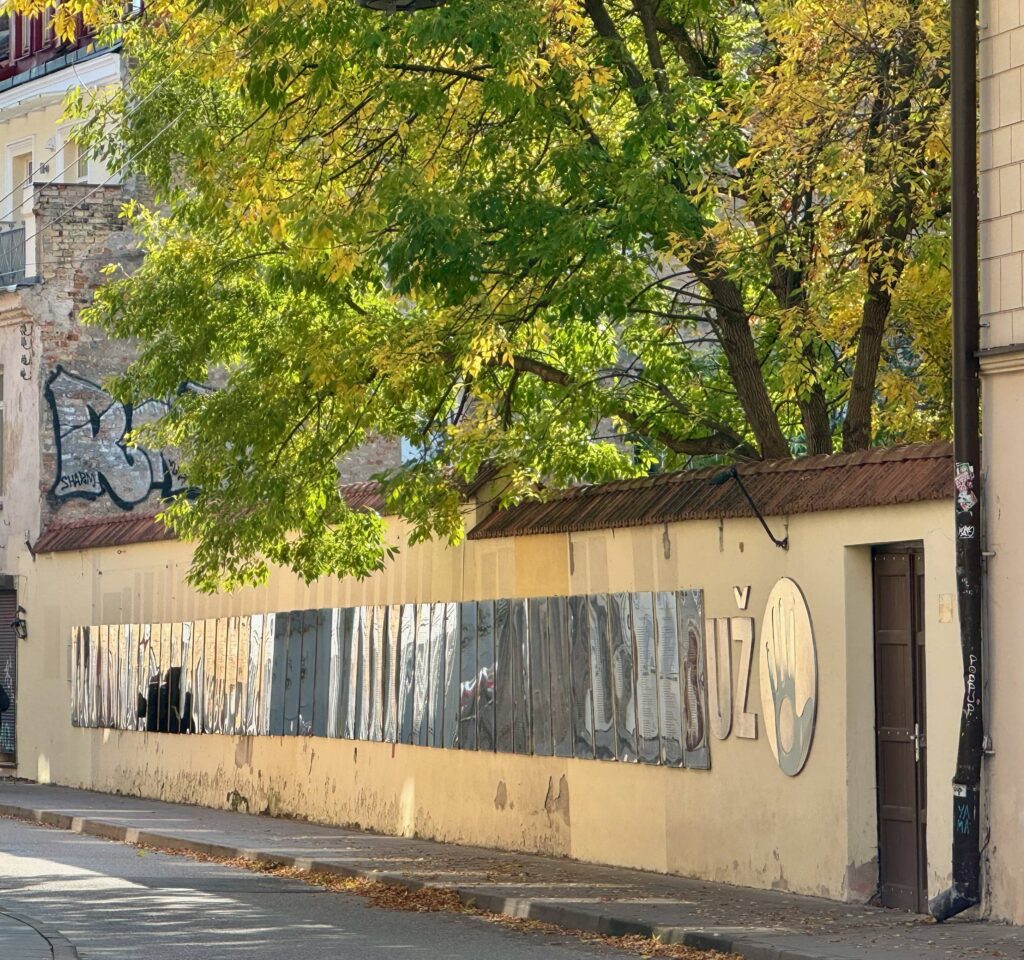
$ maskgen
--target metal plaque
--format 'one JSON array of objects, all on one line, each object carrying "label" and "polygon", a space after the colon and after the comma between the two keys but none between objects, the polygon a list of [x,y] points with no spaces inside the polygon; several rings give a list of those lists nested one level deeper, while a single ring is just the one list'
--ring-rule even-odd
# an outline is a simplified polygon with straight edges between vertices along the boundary
[{"label": "metal plaque", "polygon": [[526,599],[512,599],[509,614],[512,657],[513,715],[513,749],[518,754],[529,755],[532,751],[532,697],[530,687],[530,645],[528,613]]},{"label": "metal plaque", "polygon": [[460,633],[458,617],[459,607],[456,603],[446,603],[444,608],[445,652],[444,677],[444,715],[443,746],[450,749],[458,747],[460,680]]},{"label": "metal plaque", "polygon": [[416,623],[416,661],[414,694],[413,745],[428,745],[428,724],[430,673],[430,626],[431,612],[429,604],[418,604]]},{"label": "metal plaque", "polygon": [[458,712],[459,720],[458,743],[459,748],[465,750],[475,750],[477,746],[477,691],[478,681],[477,658],[477,604],[473,602],[464,602],[459,605],[459,631],[460,641],[459,693]]},{"label": "metal plaque", "polygon": [[495,718],[496,740],[495,747],[498,752],[513,752],[514,670],[513,650],[516,642],[512,634],[511,613],[511,602],[507,599],[497,599],[494,604],[495,616],[496,671],[494,679],[495,691]]},{"label": "metal plaque", "polygon": [[444,618],[445,609],[444,604],[434,603],[431,607],[430,630],[430,669],[428,703],[428,724],[427,745],[435,747],[443,747],[445,641]]},{"label": "metal plaque", "polygon": [[568,599],[564,597],[550,597],[548,601],[548,640],[550,679],[552,736],[553,754],[558,757],[567,758],[573,756],[573,734],[571,692],[571,659],[568,623]]},{"label": "metal plaque", "polygon": [[339,738],[343,731],[342,691],[344,684],[343,640],[342,635],[344,611],[333,607],[329,612],[329,645],[330,667],[328,705],[327,736],[333,738]]},{"label": "metal plaque", "polygon": [[669,766],[683,766],[682,722],[682,709],[680,689],[679,647],[680,641],[676,615],[676,596],[672,593],[660,592],[655,595],[659,706],[659,720],[661,744],[661,762]]},{"label": "metal plaque", "polygon": [[316,673],[318,610],[313,609],[301,611],[301,649],[299,655],[299,702],[297,716],[297,733],[301,736],[310,736],[313,732],[313,721],[315,706],[315,685]]},{"label": "metal plaque", "polygon": [[659,720],[657,662],[653,596],[649,593],[633,593],[631,597],[631,616],[634,645],[634,658],[636,682],[637,741],[639,760],[646,763],[658,763],[660,756]]},{"label": "metal plaque", "polygon": [[477,688],[477,748],[482,751],[494,751],[496,739],[495,734],[495,624],[494,601],[487,600],[477,603],[477,649],[478,665]]},{"label": "metal plaque", "polygon": [[313,698],[313,724],[312,735],[319,737],[327,737],[330,713],[330,690],[332,647],[332,610],[324,608],[315,611],[315,656]]},{"label": "metal plaque", "polygon": [[399,627],[399,659],[398,696],[398,743],[409,744],[413,742],[415,686],[416,618],[416,609],[414,604],[402,604]]},{"label": "metal plaque", "polygon": [[703,595],[701,590],[687,590],[677,593],[677,613],[680,630],[682,704],[684,720],[684,762],[689,769],[710,769],[707,679],[704,636]]},{"label": "metal plaque", "polygon": [[590,647],[587,629],[587,596],[571,596],[568,601],[568,619],[569,625],[573,744],[574,756],[579,759],[590,759],[594,757],[593,708],[591,689]]},{"label": "metal plaque", "polygon": [[610,651],[609,598],[607,594],[595,594],[588,597],[588,636],[590,648],[591,677],[594,723],[594,751],[597,759],[616,760],[613,685]]},{"label": "metal plaque", "polygon": [[531,697],[531,728],[532,732],[531,751],[534,755],[552,756],[552,744],[549,659],[549,637],[548,630],[549,602],[547,598],[535,598],[528,600],[529,669],[529,682],[527,686]]},{"label": "metal plaque", "polygon": [[612,679],[615,720],[615,745],[617,760],[634,763],[638,758],[636,738],[635,683],[633,656],[633,645],[630,627],[630,612],[629,595],[624,593],[610,594],[608,608]]},{"label": "metal plaque", "polygon": [[399,625],[401,613],[401,605],[394,604],[386,608],[386,616],[384,632],[384,695],[383,738],[385,742],[396,743],[398,738],[398,714],[397,705],[400,640]]}]

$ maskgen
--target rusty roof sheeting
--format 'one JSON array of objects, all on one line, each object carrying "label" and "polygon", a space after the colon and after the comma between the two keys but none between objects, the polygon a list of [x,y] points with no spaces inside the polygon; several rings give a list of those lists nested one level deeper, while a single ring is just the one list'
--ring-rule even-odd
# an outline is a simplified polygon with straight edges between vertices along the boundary
[{"label": "rusty roof sheeting", "polygon": [[[32,549],[36,553],[49,553],[172,540],[176,539],[175,534],[153,516],[141,516],[132,514],[127,516],[65,523],[55,522],[46,529]],[[370,481],[343,485],[341,490],[350,506],[355,510],[374,510],[383,513],[384,503],[377,483]]]},{"label": "rusty roof sheeting", "polygon": [[[736,468],[755,502],[766,517],[945,499],[953,497],[953,454],[951,443],[939,442],[874,449],[862,452],[740,464]],[[545,501],[531,501],[490,514],[468,534],[471,540],[533,534],[572,532],[693,520],[754,516],[753,512],[735,481],[713,487],[709,482],[723,467],[693,470],[564,490]]]}]

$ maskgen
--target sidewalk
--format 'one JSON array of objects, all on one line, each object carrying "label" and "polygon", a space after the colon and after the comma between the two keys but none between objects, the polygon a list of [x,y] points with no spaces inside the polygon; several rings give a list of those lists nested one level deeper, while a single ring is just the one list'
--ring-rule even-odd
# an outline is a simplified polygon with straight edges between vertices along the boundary
[{"label": "sidewalk", "polygon": [[[558,859],[384,836],[264,817],[38,785],[0,781],[0,814],[28,818],[78,832],[170,848],[189,849],[216,856],[272,860],[283,864],[417,887],[427,884],[455,888],[463,899],[490,911],[555,923],[570,928],[618,935],[640,933],[695,947],[734,951],[751,960],[938,960],[995,957],[1024,959],[1024,928],[958,919],[937,926],[926,918],[903,913]],[[8,958],[0,927],[0,957]]]},{"label": "sidewalk", "polygon": [[78,954],[68,941],[60,934],[20,915],[8,912],[0,906],[0,959],[5,960],[78,960]]}]

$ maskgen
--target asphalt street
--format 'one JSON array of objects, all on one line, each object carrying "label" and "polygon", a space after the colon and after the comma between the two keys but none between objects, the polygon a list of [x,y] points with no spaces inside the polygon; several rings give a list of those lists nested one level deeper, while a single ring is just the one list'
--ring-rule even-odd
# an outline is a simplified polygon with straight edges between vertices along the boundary
[{"label": "asphalt street", "polygon": [[0,905],[58,929],[77,947],[82,960],[234,960],[315,960],[386,957],[414,960],[530,960],[582,960],[628,956],[599,945],[579,943],[572,935],[555,936],[512,929],[471,916],[394,911],[375,907],[358,895],[321,890],[299,881],[256,874],[246,870],[138,849],[118,843],[0,818]]}]

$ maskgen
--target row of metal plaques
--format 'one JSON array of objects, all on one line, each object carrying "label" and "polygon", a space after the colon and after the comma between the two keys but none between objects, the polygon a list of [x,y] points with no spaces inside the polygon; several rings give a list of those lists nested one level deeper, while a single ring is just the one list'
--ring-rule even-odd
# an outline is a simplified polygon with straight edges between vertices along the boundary
[{"label": "row of metal plaques", "polygon": [[708,769],[709,757],[702,592],[683,591],[321,609],[182,623],[77,627],[73,632],[73,724],[81,726],[178,733],[319,736],[470,750],[643,762]]}]

